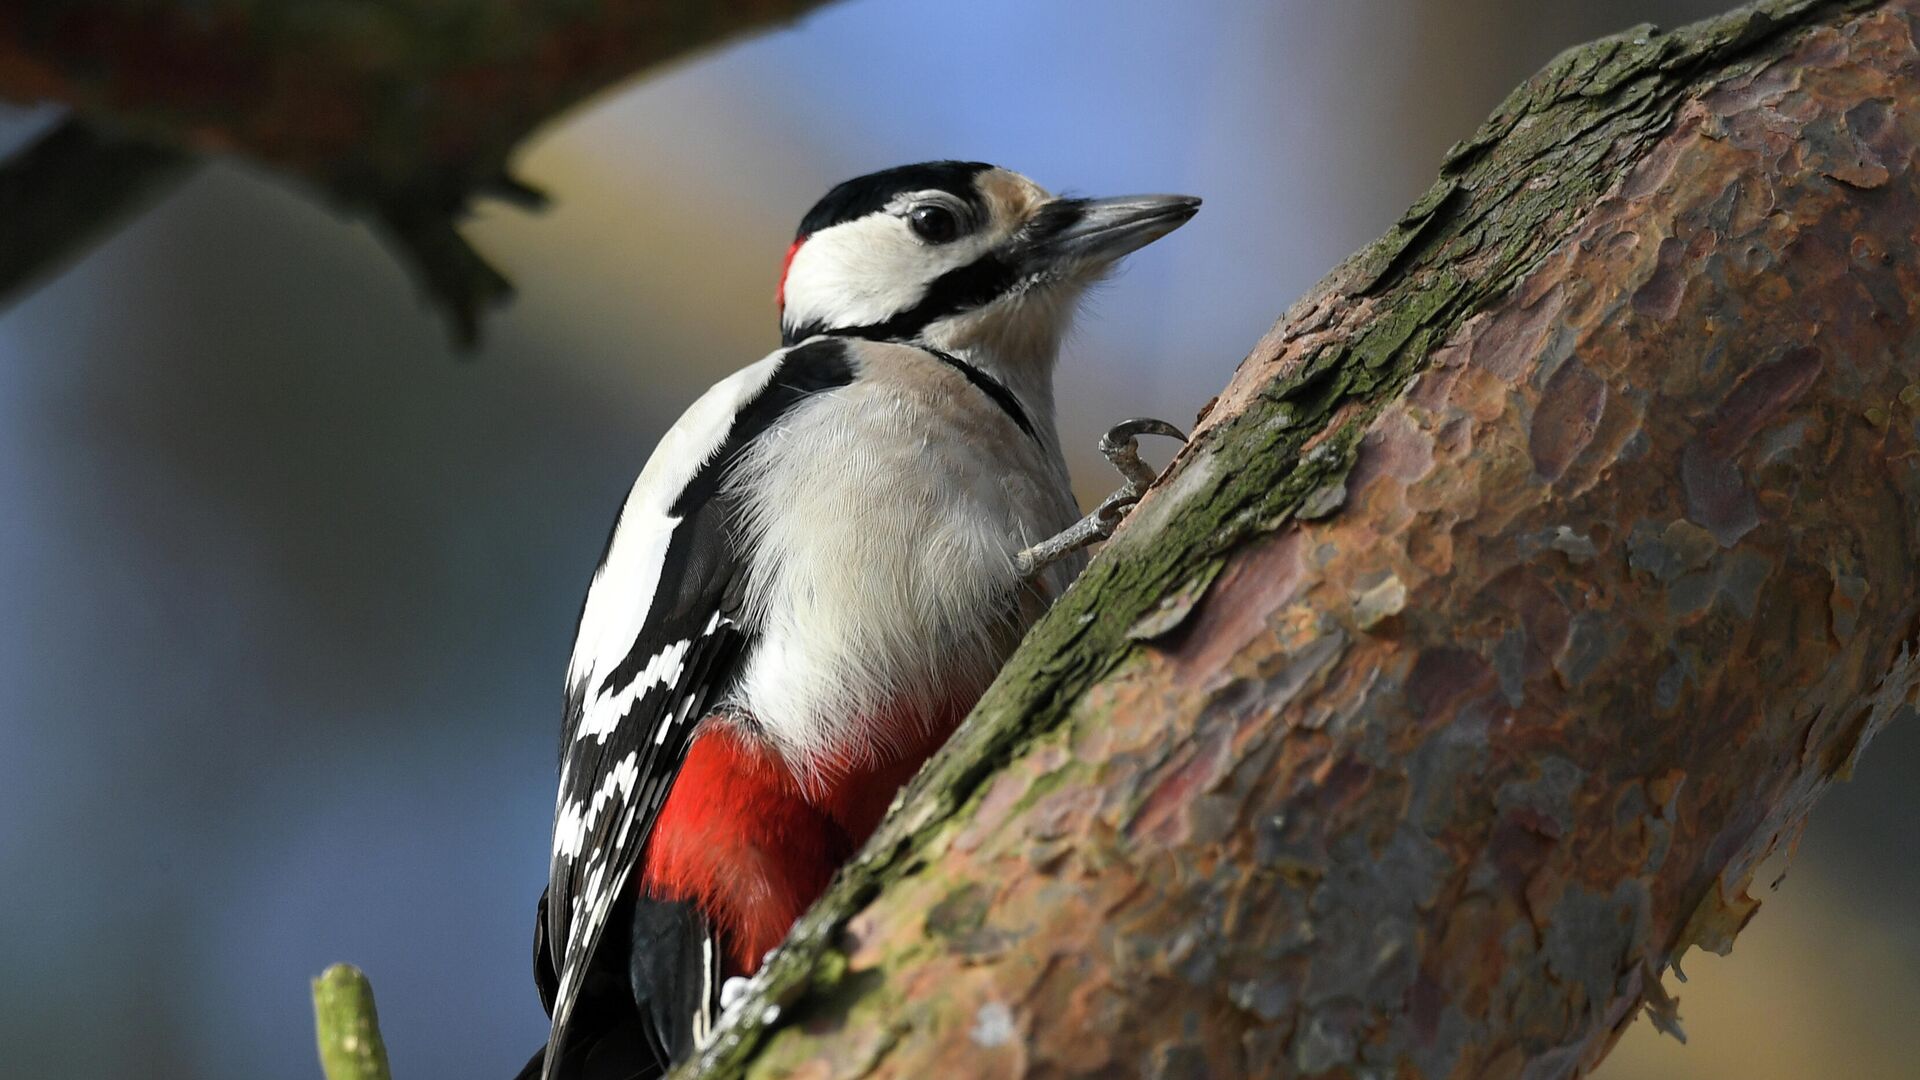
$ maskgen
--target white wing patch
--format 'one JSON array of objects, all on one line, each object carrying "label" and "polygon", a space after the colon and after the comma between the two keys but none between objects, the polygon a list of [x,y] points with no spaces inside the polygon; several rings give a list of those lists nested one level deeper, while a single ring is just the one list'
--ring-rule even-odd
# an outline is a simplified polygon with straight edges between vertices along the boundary
[{"label": "white wing patch", "polygon": [[611,808],[616,798],[622,808],[630,799],[638,777],[637,752],[627,754],[604,778],[587,803],[576,800],[568,803],[557,817],[554,838],[554,852],[557,857],[569,859],[577,857],[600,814]]},{"label": "white wing patch", "polygon": [[676,684],[683,673],[684,661],[692,641],[682,640],[671,644],[652,656],[634,680],[614,690],[610,697],[593,697],[574,736],[576,741],[591,737],[604,744],[641,695],[658,686]]}]

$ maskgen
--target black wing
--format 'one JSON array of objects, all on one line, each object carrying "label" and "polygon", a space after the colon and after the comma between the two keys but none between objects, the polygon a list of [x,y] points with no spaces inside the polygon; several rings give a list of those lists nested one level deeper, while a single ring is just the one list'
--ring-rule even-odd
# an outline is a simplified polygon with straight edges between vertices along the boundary
[{"label": "black wing", "polygon": [[[701,720],[726,698],[756,638],[741,609],[746,576],[736,503],[723,484],[739,456],[802,400],[853,380],[846,344],[822,338],[772,356],[715,387],[680,420],[655,452],[697,459],[649,463],[622,512],[585,606],[568,689],[545,928],[548,956],[558,979],[553,995],[548,1077],[565,1044],[567,1025],[593,957]],[[613,595],[651,580],[650,595]]]}]

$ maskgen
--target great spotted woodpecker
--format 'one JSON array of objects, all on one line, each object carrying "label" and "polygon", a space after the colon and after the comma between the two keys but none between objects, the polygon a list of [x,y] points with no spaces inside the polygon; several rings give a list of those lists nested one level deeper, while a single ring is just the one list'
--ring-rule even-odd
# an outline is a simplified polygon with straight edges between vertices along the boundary
[{"label": "great spotted woodpecker", "polygon": [[1200,203],[1182,195],[1095,199],[1055,197],[1021,175],[980,163],[944,161],[894,168],[837,185],[804,218],[787,256],[779,293],[783,348],[714,385],[665,434],[627,497],[585,601],[569,671],[549,883],[536,920],[535,975],[553,1023],[523,1078],[649,1078],[692,1052],[713,1027],[725,978],[749,976],[874,828],[894,795],[970,709],[1024,631],[1079,570],[1078,548],[1103,534],[1146,478],[1131,450],[1132,434],[1173,430],[1150,422],[1117,428],[1103,447],[1129,475],[1129,488],[1080,523],[1055,429],[1051,378],[1061,339],[1083,290],[1122,257],[1185,223]]}]

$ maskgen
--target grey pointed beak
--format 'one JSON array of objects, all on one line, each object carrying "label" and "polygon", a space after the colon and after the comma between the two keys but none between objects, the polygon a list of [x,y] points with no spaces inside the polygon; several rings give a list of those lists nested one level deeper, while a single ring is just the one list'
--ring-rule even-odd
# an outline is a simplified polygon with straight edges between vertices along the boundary
[{"label": "grey pointed beak", "polygon": [[1096,199],[1057,199],[1043,207],[1030,228],[1029,255],[1039,263],[1075,263],[1090,267],[1103,267],[1169,233],[1193,217],[1202,203],[1199,198],[1181,195],[1143,195]]}]

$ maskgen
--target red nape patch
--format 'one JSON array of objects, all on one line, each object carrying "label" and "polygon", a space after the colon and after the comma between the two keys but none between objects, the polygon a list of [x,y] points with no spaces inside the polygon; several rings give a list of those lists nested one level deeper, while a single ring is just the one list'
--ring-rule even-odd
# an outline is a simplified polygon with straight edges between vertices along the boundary
[{"label": "red nape patch", "polygon": [[776,304],[783,311],[785,304],[785,288],[788,275],[794,258],[805,241],[806,237],[798,237],[792,242],[783,259],[776,294]]}]

